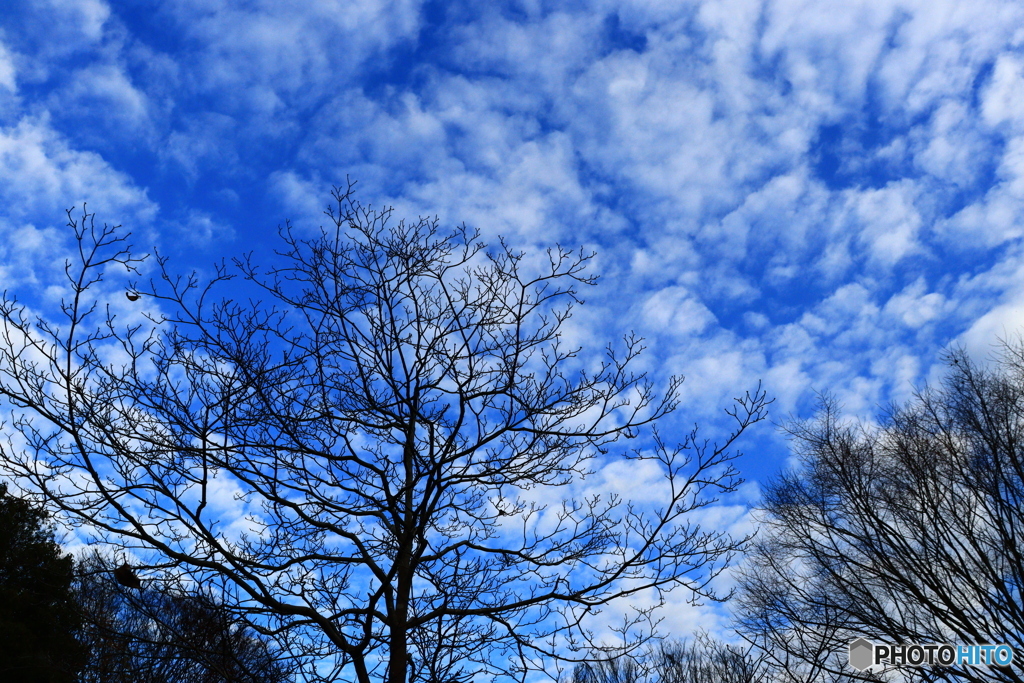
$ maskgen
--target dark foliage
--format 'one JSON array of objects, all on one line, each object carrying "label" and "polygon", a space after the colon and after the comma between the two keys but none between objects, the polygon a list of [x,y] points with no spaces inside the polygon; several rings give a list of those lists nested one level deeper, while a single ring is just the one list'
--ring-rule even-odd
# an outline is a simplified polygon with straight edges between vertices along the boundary
[{"label": "dark foliage", "polygon": [[29,502],[9,494],[7,483],[0,483],[0,680],[28,683],[71,683],[83,661],[83,653],[74,637],[78,622],[72,591],[73,563],[71,557],[63,555],[51,528],[47,526],[47,513]]},{"label": "dark foliage", "polygon": [[77,601],[82,611],[83,625],[78,637],[87,648],[88,660],[79,679],[80,683],[287,683],[292,680],[286,660],[267,643],[214,599],[201,593],[173,592],[154,583],[141,590],[123,587],[113,577],[116,568],[96,553],[79,562],[76,586]]}]

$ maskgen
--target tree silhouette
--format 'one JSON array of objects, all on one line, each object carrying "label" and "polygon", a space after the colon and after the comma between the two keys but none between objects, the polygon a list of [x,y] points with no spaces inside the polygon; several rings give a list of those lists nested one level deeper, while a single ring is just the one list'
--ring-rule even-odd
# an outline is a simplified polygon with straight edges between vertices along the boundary
[{"label": "tree silhouette", "polygon": [[1024,564],[1021,537],[1024,524],[1024,342],[1002,344],[1002,353],[991,370],[978,367],[961,348],[949,354],[950,372],[940,388],[923,391],[905,406],[891,408],[877,428],[839,422],[837,402],[825,395],[816,420],[788,425],[802,466],[767,486],[764,504],[764,532],[746,566],[739,603],[744,634],[774,661],[781,680],[806,681],[897,679],[908,674],[917,680],[974,681],[1023,681],[1019,660],[1008,668],[960,665],[947,667],[890,667],[888,673],[874,669],[859,673],[847,665],[847,643],[861,636],[879,643],[1011,644],[1019,655],[1024,652],[1024,612],[1020,609]]},{"label": "tree silhouette", "polygon": [[82,616],[82,627],[78,635],[89,655],[77,683],[286,683],[292,680],[287,661],[264,639],[259,637],[209,595],[152,584],[141,590],[127,590],[111,578],[116,568],[97,553],[91,553],[77,563],[75,594]]},{"label": "tree silhouette", "polygon": [[[0,306],[6,338],[0,353],[0,391],[20,412],[14,422],[29,448],[6,448],[2,467],[102,540],[169,566],[213,592],[241,616],[319,666],[305,674],[331,680],[345,666],[357,682],[443,681],[479,674],[515,677],[592,644],[591,619],[608,603],[647,591],[656,596],[652,607],[628,608],[620,626],[625,648],[633,649],[654,631],[653,613],[665,591],[682,586],[689,600],[716,599],[708,584],[745,541],[699,527],[690,515],[739,483],[730,447],[744,429],[765,417],[766,400],[759,387],[730,410],[737,427],[719,446],[698,438],[695,431],[674,447],[646,428],[637,449],[619,449],[614,456],[661,467],[664,484],[637,506],[612,495],[559,496],[559,487],[577,487],[591,464],[674,409],[681,378],[672,378],[659,398],[647,376],[630,371],[643,343],[631,335],[594,365],[564,339],[578,287],[594,283],[585,271],[590,255],[554,248],[538,261],[501,244],[489,250],[465,226],[443,235],[435,220],[389,224],[390,214],[358,205],[349,188],[335,190],[328,229],[304,239],[286,225],[277,264],[263,273],[248,257],[233,262],[251,296],[218,300],[212,288],[235,276],[223,263],[210,283],[171,274],[160,257],[158,278],[128,286],[153,313],[153,329],[121,328],[110,313],[96,321],[103,268],[139,266],[118,229],[72,220],[83,263],[67,269],[71,288],[62,325],[34,319],[9,295]],[[222,520],[216,503],[232,490],[245,520]]]},{"label": "tree silhouette", "polygon": [[711,637],[706,633],[700,633],[688,640],[677,639],[660,641],[656,647],[649,648],[641,658],[613,658],[584,663],[573,668],[568,679],[570,683],[765,683],[773,680],[771,671],[765,664],[764,655],[747,648],[726,644]]},{"label": "tree silhouette", "polygon": [[0,483],[0,679],[33,683],[61,683],[73,681],[83,661],[82,652],[74,636],[78,623],[71,587],[73,572],[72,559],[62,553],[47,522],[48,515],[43,509],[10,494],[6,483]]}]

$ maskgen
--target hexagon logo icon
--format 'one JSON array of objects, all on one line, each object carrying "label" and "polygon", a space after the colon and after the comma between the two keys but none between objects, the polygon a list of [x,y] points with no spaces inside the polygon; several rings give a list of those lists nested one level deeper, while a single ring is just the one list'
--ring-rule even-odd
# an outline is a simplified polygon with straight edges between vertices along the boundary
[{"label": "hexagon logo icon", "polygon": [[873,663],[874,646],[872,642],[862,637],[854,640],[849,643],[849,664],[855,669],[861,671],[870,667]]}]

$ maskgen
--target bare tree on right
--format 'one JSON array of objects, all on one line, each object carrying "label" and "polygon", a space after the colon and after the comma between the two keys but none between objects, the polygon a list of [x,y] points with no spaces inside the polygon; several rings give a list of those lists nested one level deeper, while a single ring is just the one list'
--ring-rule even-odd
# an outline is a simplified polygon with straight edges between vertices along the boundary
[{"label": "bare tree on right", "polygon": [[[739,600],[743,634],[773,661],[780,680],[820,681],[863,680],[990,681],[1024,681],[1019,658],[1024,657],[1024,612],[1020,593],[1024,570],[1024,340],[1001,344],[1001,353],[989,369],[977,365],[960,348],[946,356],[951,370],[940,387],[919,392],[906,406],[890,408],[877,427],[840,423],[837,401],[824,395],[816,420],[787,426],[802,466],[768,485],[763,505],[763,534],[746,567]],[[1006,668],[975,666],[874,668],[859,673],[847,664],[847,643],[860,636],[879,643],[1010,644],[1019,660]]]}]

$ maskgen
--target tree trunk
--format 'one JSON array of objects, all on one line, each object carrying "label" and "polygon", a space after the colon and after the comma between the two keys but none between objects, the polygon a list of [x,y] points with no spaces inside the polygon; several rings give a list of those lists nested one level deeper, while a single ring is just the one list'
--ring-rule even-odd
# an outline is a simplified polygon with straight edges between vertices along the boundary
[{"label": "tree trunk", "polygon": [[404,541],[399,552],[399,566],[397,579],[395,608],[390,627],[390,646],[388,676],[388,683],[406,683],[409,656],[407,632],[408,626],[409,597],[411,593],[412,575],[411,550],[409,541]]}]

